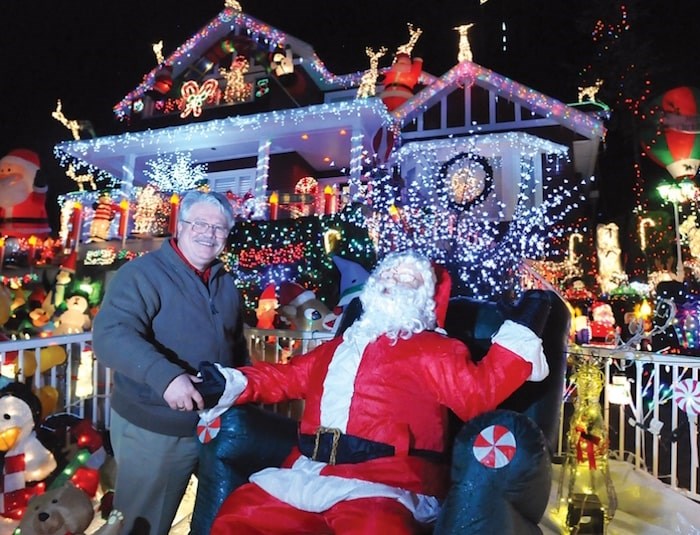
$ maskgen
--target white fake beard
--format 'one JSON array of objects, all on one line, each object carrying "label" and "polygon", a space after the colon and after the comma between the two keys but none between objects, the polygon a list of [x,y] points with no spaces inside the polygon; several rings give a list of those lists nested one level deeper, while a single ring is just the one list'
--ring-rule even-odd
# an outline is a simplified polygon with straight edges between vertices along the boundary
[{"label": "white fake beard", "polygon": [[381,280],[366,286],[362,296],[362,300],[364,311],[362,317],[346,331],[344,338],[348,340],[356,336],[373,340],[384,334],[395,342],[399,338],[408,339],[414,334],[432,327],[429,314],[426,314],[427,304],[422,294],[413,289],[398,285],[386,285]]}]

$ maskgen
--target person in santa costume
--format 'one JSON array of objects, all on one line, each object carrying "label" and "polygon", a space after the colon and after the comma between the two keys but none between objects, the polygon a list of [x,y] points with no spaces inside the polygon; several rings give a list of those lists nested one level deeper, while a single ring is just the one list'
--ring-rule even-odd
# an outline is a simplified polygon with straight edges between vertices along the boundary
[{"label": "person in santa costume", "polygon": [[48,237],[51,232],[46,207],[46,198],[47,186],[39,184],[36,179],[40,166],[39,158],[36,152],[26,149],[15,149],[0,159],[0,235],[4,235],[16,237],[28,237],[32,235],[42,238]]},{"label": "person in santa costume", "polygon": [[493,338],[493,344],[485,358],[476,364],[471,361],[466,345],[435,330],[444,317],[451,286],[445,269],[434,270],[427,259],[411,251],[391,254],[378,265],[366,283],[361,298],[365,312],[344,334],[285,364],[260,363],[235,370],[216,366],[227,386],[215,407],[200,412],[200,425],[210,424],[232,405],[252,402],[273,403],[291,399],[305,399],[305,409],[300,422],[298,443],[281,468],[268,468],[254,474],[248,483],[236,489],[222,505],[210,531],[217,534],[282,533],[405,534],[418,533],[436,518],[449,484],[448,415],[450,409],[465,421],[494,408],[527,380],[542,381],[549,373],[539,336],[552,304],[545,292],[526,293]]}]

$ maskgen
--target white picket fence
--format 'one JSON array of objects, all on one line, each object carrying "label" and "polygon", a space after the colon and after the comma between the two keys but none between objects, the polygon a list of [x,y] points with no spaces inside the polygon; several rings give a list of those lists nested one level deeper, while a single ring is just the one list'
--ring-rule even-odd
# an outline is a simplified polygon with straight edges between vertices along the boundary
[{"label": "white picket fence", "polygon": [[[700,409],[698,395],[682,398],[673,395],[680,386],[700,379],[700,357],[614,350],[609,348],[588,347],[577,350],[601,361],[608,385],[622,377],[622,384],[629,385],[629,404],[613,404],[608,390],[600,397],[604,418],[608,426],[611,456],[630,462],[638,469],[646,471],[687,497],[699,501],[697,413]],[[91,349],[91,332],[58,337],[0,342],[0,356],[6,378],[17,359],[32,358],[41,366],[41,349],[60,345],[66,352],[65,362],[26,378],[21,367],[17,369],[19,380],[30,382],[36,390],[48,386],[58,393],[56,412],[67,412],[91,420],[97,428],[109,428],[109,398],[111,382],[110,371],[97,363]],[[283,330],[263,330],[250,328],[245,330],[252,359],[279,363],[309,350],[330,338],[330,334]],[[571,399],[563,395],[559,453],[564,454],[568,424],[567,419],[571,412]],[[291,403],[274,407],[278,411],[297,418],[300,414],[301,404]]]}]

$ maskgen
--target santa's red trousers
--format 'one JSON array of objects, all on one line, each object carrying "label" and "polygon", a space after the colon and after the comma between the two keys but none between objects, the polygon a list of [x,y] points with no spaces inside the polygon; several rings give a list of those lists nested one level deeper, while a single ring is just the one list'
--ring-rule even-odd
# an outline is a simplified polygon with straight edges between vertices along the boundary
[{"label": "santa's red trousers", "polygon": [[424,528],[415,520],[410,512],[397,501],[389,498],[365,498],[342,501],[324,512],[316,513],[301,511],[275,498],[256,485],[249,483],[238,488],[229,496],[222,506],[212,526],[211,535],[275,535],[328,534],[357,535],[379,534],[386,535],[412,535],[422,533]]}]

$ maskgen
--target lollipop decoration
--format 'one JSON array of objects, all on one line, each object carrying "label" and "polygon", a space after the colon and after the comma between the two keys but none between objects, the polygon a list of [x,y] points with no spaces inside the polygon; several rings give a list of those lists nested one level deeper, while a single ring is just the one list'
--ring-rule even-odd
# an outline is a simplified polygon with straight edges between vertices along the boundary
[{"label": "lollipop decoration", "polygon": [[690,427],[690,431],[689,435],[690,439],[692,465],[694,470],[698,468],[697,431],[697,418],[700,413],[700,381],[689,378],[679,381],[674,387],[674,401],[679,408],[687,414]]}]

